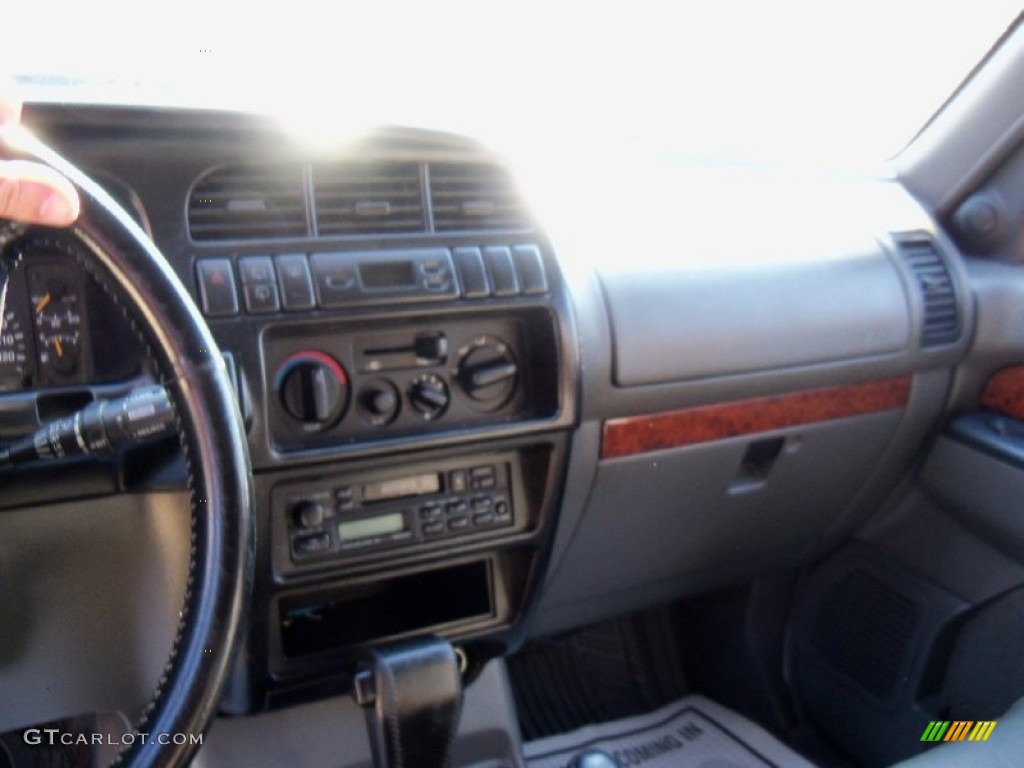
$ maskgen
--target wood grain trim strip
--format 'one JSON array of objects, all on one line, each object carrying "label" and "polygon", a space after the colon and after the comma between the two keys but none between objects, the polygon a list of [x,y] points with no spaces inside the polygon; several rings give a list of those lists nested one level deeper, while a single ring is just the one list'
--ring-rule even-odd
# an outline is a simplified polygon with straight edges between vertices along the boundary
[{"label": "wood grain trim strip", "polygon": [[1024,365],[1017,365],[1002,369],[992,376],[986,384],[981,396],[981,405],[997,412],[1020,419],[1024,419]]},{"label": "wood grain trim strip", "polygon": [[750,434],[769,431],[901,408],[908,402],[912,380],[909,375],[895,378],[850,385],[646,415],[608,420],[604,423],[601,455],[602,459],[616,458]]}]

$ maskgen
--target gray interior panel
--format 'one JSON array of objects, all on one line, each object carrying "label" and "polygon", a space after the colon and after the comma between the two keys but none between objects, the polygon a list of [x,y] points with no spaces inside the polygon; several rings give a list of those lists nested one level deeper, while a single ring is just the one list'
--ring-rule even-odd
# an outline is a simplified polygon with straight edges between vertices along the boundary
[{"label": "gray interior panel", "polygon": [[[769,557],[794,556],[811,540],[822,534],[849,503],[896,432],[902,413],[888,412],[791,430],[720,441],[702,445],[601,462],[584,517],[555,572],[550,576],[535,630],[540,632],[560,625],[570,604],[588,604],[590,621],[606,615],[607,596],[694,576],[693,588],[703,588],[716,570],[730,569],[734,574],[750,569]],[[785,437],[786,446],[762,485],[752,488],[736,487],[736,478],[748,445],[775,436]]]},{"label": "gray interior panel", "polygon": [[951,438],[945,436],[937,440],[920,475],[923,488],[939,501],[940,505],[953,511],[963,523],[1002,551],[1024,563],[1024,511],[1021,507],[1021,499],[1024,494],[1024,471]]},{"label": "gray interior panel", "polygon": [[774,262],[746,266],[741,270],[728,266],[641,269],[601,273],[612,322],[614,349],[614,380],[621,386],[634,386],[888,354],[907,349],[912,325],[901,277],[881,247],[874,251],[812,261]]},{"label": "gray interior panel", "polygon": [[19,697],[5,695],[0,710],[0,731],[93,711],[123,711],[136,718],[154,690],[170,651],[184,597],[190,542],[188,496],[183,493],[143,495],[123,495],[2,513],[0,521],[0,691],[19,691]]}]

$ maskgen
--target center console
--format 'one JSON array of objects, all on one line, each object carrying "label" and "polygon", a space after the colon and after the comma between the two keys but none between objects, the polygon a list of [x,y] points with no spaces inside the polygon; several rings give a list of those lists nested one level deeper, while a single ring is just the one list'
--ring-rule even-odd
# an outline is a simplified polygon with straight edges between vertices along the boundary
[{"label": "center console", "polygon": [[543,575],[566,466],[569,432],[576,419],[577,364],[572,316],[558,267],[542,239],[454,235],[407,239],[393,247],[384,242],[277,252],[200,248],[193,260],[196,294],[237,382],[253,460],[258,546],[254,603],[246,641],[222,706],[229,713],[251,712],[343,692],[351,685],[356,660],[366,646],[432,634],[453,642],[467,675],[514,647]]}]

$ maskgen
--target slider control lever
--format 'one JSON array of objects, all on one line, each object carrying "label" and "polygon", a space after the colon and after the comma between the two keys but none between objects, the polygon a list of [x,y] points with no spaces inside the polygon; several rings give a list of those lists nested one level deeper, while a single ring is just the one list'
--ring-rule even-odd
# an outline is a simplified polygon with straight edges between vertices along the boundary
[{"label": "slider control lever", "polygon": [[366,711],[367,724],[376,768],[445,768],[449,765],[462,705],[462,684],[457,657],[452,644],[435,637],[370,649],[364,657],[355,678],[353,697]]}]

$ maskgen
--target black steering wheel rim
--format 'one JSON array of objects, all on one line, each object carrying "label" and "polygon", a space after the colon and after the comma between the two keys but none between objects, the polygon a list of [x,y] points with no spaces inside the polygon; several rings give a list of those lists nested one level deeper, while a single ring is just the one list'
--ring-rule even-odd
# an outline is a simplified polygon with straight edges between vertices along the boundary
[{"label": "black steering wheel rim", "polygon": [[191,507],[191,552],[185,602],[171,654],[152,697],[135,729],[136,736],[114,764],[135,768],[186,765],[198,748],[196,735],[205,733],[214,715],[241,636],[241,628],[252,587],[254,560],[251,472],[245,434],[222,355],[187,290],[154,244],[108,194],[69,162],[19,127],[5,126],[3,138],[7,148],[57,169],[73,183],[82,201],[80,218],[69,230],[91,256],[88,266],[115,298],[123,304],[145,340],[173,405],[187,470]]}]

